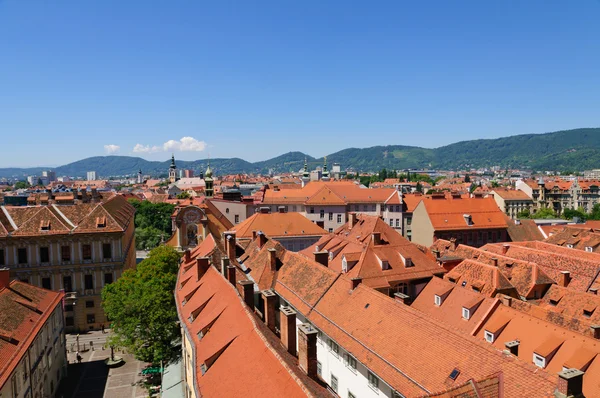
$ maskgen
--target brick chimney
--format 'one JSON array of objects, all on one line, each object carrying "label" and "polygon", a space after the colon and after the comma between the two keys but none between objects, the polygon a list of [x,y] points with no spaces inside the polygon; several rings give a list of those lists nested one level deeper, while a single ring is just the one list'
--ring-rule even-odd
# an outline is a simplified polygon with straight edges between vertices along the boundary
[{"label": "brick chimney", "polygon": [[281,340],[283,344],[286,348],[289,353],[296,356],[296,313],[291,307],[287,306],[282,306],[280,309],[280,326]]},{"label": "brick chimney", "polygon": [[498,258],[495,257],[491,259],[492,261],[492,265],[495,267],[499,266],[498,265]]},{"label": "brick chimney", "polygon": [[512,298],[511,296],[503,295],[501,299],[502,304],[508,307],[510,307],[512,303]]},{"label": "brick chimney", "polygon": [[577,369],[569,369],[558,373],[559,378],[558,379],[557,389],[555,393],[555,397],[560,398],[582,398],[584,397],[582,389],[583,389],[583,378],[584,372]]},{"label": "brick chimney", "polygon": [[252,232],[252,240],[255,240],[257,236],[257,232],[258,231],[254,230]]},{"label": "brick chimney", "polygon": [[502,254],[505,255],[506,255],[508,250],[510,246],[511,245],[505,244],[502,247]]},{"label": "brick chimney", "polygon": [[265,290],[261,292],[263,298],[264,306],[263,311],[265,322],[271,331],[275,333],[276,329],[276,313],[278,301],[277,296],[272,290]]},{"label": "brick chimney", "polygon": [[362,278],[358,277],[357,277],[349,279],[351,283],[350,286],[351,290],[353,290],[357,288],[359,284],[363,283],[362,282]]},{"label": "brick chimney", "polygon": [[210,259],[207,257],[198,257],[197,259],[196,257],[197,275],[197,280],[201,280],[199,279],[205,274],[208,269],[210,265]]},{"label": "brick chimney", "polygon": [[571,279],[569,271],[561,271],[559,278],[558,285],[562,287],[567,287]]},{"label": "brick chimney", "polygon": [[250,280],[243,280],[238,282],[243,288],[243,295],[244,301],[253,312],[254,308],[254,282]]},{"label": "brick chimney", "polygon": [[273,248],[269,248],[268,251],[269,253],[270,269],[273,273],[274,272],[277,270],[277,256],[276,258],[277,253],[275,249]]},{"label": "brick chimney", "polygon": [[9,272],[9,268],[0,268],[0,290],[4,288],[9,287],[10,281]]},{"label": "brick chimney", "polygon": [[394,293],[394,297],[395,301],[396,301],[403,304],[408,304],[409,298],[409,296],[403,293]]},{"label": "brick chimney", "polygon": [[235,259],[236,257],[236,236],[235,232],[227,232],[223,235],[225,236],[225,241],[227,257],[231,259]]},{"label": "brick chimney", "polygon": [[230,283],[234,286],[235,286],[236,282],[236,267],[231,265],[228,265],[227,268],[227,278]]},{"label": "brick chimney", "polygon": [[357,219],[357,217],[356,213],[349,213],[349,219],[348,223],[349,225],[349,229],[352,229],[356,223]]},{"label": "brick chimney", "polygon": [[310,323],[304,323],[298,327],[298,353],[299,365],[302,370],[306,372],[309,377],[316,379],[317,377],[317,336],[318,332]]},{"label": "brick chimney", "polygon": [[599,325],[593,324],[595,325],[591,325],[592,333],[593,337],[596,339],[600,339],[600,325]]},{"label": "brick chimney", "polygon": [[224,277],[228,278],[228,272],[227,270],[230,264],[229,259],[228,257],[222,257],[221,260],[221,272]]},{"label": "brick chimney", "polygon": [[184,263],[188,264],[191,260],[191,254],[189,249],[184,252]]},{"label": "brick chimney", "polygon": [[455,251],[457,247],[457,242],[456,238],[451,238],[450,241],[451,244],[450,247],[452,251]]},{"label": "brick chimney", "polygon": [[371,235],[373,245],[380,245],[381,243],[381,233],[379,232],[373,232]]},{"label": "brick chimney", "polygon": [[259,240],[258,244],[259,248],[261,248],[265,245],[267,241],[267,237],[266,236],[262,231],[258,231],[257,234]]},{"label": "brick chimney", "polygon": [[326,267],[328,267],[329,253],[326,251],[322,251],[318,252],[314,252],[314,260],[319,263]]}]

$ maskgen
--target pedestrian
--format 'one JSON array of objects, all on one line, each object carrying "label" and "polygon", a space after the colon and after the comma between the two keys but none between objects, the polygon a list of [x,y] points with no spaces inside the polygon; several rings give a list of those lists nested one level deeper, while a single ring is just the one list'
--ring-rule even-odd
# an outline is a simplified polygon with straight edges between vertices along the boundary
[{"label": "pedestrian", "polygon": [[102,335],[103,334],[105,334],[105,331],[104,324],[101,324]]},{"label": "pedestrian", "polygon": [[81,363],[82,362],[82,358],[80,354],[78,353],[80,352],[77,352],[76,357],[78,363]]}]

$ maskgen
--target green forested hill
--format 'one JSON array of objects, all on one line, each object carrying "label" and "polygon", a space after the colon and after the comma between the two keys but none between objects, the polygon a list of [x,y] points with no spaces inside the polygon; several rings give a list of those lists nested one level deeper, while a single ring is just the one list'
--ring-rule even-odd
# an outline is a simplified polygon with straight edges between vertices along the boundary
[{"label": "green forested hill", "polygon": [[[543,134],[520,135],[494,139],[485,139],[465,141],[433,149],[395,145],[381,146],[366,148],[349,148],[328,155],[328,164],[340,163],[343,169],[350,168],[360,171],[377,171],[383,168],[394,169],[419,168],[450,169],[460,169],[468,167],[481,167],[498,165],[502,167],[525,168],[536,170],[582,170],[600,167],[600,128],[583,128]],[[118,156],[102,156],[89,158],[55,168],[57,175],[84,176],[87,171],[94,170],[102,177],[111,176],[134,175],[140,169],[146,174],[158,176],[166,174],[170,163],[169,158],[162,162],[148,161],[138,157]],[[270,168],[276,172],[285,172],[301,170],[306,157],[310,169],[323,164],[323,158],[316,159],[301,152],[290,152],[271,159],[253,163],[237,158],[210,159],[211,166],[216,174],[247,173],[266,173]],[[42,167],[27,169],[0,169],[0,177],[22,176],[39,173]],[[192,169],[197,172],[206,170],[207,159],[193,161],[176,161],[179,168]]]}]

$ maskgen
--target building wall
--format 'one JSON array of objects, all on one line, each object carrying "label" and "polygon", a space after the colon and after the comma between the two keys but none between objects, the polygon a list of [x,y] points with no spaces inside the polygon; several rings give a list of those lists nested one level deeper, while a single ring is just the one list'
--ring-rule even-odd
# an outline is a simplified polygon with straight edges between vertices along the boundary
[{"label": "building wall", "polygon": [[308,219],[316,223],[323,222],[323,228],[327,231],[332,232],[346,223],[346,206],[342,205],[340,206],[306,206],[304,214]]},{"label": "building wall", "polygon": [[54,309],[32,343],[27,349],[18,365],[4,385],[0,387],[0,397],[16,398],[53,397],[61,380],[66,374],[67,365],[65,331],[61,302]]},{"label": "building wall", "polygon": [[413,213],[412,221],[411,226],[412,237],[411,241],[418,244],[424,245],[428,247],[432,245],[434,240],[434,229],[432,225],[424,205],[422,201],[415,209]]},{"label": "building wall", "polygon": [[404,236],[404,225],[402,209],[402,205],[379,205],[382,209],[382,215],[383,219],[386,223],[392,227],[399,233]]},{"label": "building wall", "polygon": [[239,202],[232,202],[215,200],[211,200],[211,202],[231,223],[235,225],[241,223],[254,214],[254,211],[249,211],[247,204]]},{"label": "building wall", "polygon": [[195,359],[192,344],[193,346],[193,342],[191,342],[183,328],[182,331],[182,346],[183,366],[184,372],[183,379],[185,383],[185,398],[196,398],[196,392],[194,386],[194,380],[195,368],[194,363]]},{"label": "building wall", "polygon": [[[65,323],[68,332],[97,329],[103,324],[109,326],[101,304],[101,291],[107,281],[116,281],[121,275],[123,270],[135,267],[134,223],[132,221],[124,233],[97,233],[60,235],[37,237],[10,237],[0,242],[0,252],[4,251],[4,263],[10,270],[11,277],[24,281],[36,286],[49,288],[56,291],[64,289],[67,294],[65,300]],[[19,265],[18,256],[19,249],[25,249],[27,254],[27,262]],[[69,247],[70,261],[63,261],[61,254],[62,246]],[[83,247],[87,244],[91,245],[91,259],[83,259]],[[49,262],[41,262],[41,248],[48,248]],[[104,258],[103,244],[110,244],[111,254],[109,258]],[[91,278],[92,286],[86,289],[86,277]],[[70,276],[71,288],[64,283]]]}]

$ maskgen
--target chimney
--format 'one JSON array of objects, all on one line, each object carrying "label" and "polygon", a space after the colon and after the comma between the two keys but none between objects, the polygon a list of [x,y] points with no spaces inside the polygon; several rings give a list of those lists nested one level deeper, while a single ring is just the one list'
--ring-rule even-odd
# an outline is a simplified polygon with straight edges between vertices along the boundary
[{"label": "chimney", "polygon": [[189,249],[184,252],[184,263],[189,263],[191,259],[191,254]]},{"label": "chimney", "polygon": [[318,331],[309,323],[303,323],[298,328],[298,356],[300,368],[306,372],[308,376],[314,379],[317,379],[317,337]]},{"label": "chimney", "polygon": [[491,259],[493,264],[491,264],[495,267],[498,267],[498,258],[495,257]]},{"label": "chimney", "polygon": [[408,305],[409,297],[409,296],[403,293],[394,293],[394,297],[395,301],[400,303]]},{"label": "chimney", "polygon": [[227,257],[230,259],[235,259],[236,257],[236,236],[235,232],[228,232],[223,235],[225,235],[226,245],[226,249]]},{"label": "chimney", "polygon": [[227,268],[227,278],[230,283],[234,286],[235,286],[236,282],[236,267],[231,265],[228,265]]},{"label": "chimney", "polygon": [[229,258],[227,257],[222,257],[221,260],[221,271],[222,275],[226,278],[228,278],[228,268],[230,264],[229,262]]},{"label": "chimney", "polygon": [[501,299],[503,305],[510,307],[512,303],[512,297],[505,295],[503,295]]},{"label": "chimney", "polygon": [[594,324],[595,325],[591,325],[590,327],[592,330],[593,337],[596,339],[600,339],[600,325]]},{"label": "chimney", "polygon": [[437,260],[438,259],[440,258],[440,251],[436,249],[435,249],[433,250],[432,251],[432,252]]},{"label": "chimney", "polygon": [[280,318],[281,340],[283,344],[287,349],[289,353],[295,356],[296,354],[296,313],[291,307],[287,306],[282,306],[280,309]]},{"label": "chimney", "polygon": [[518,357],[519,346],[520,344],[519,340],[514,340],[505,343],[505,346],[510,354],[516,357]]},{"label": "chimney", "polygon": [[260,249],[262,249],[262,248],[267,241],[267,237],[266,236],[262,231],[258,231],[257,235],[258,235],[259,242],[258,243]]},{"label": "chimney", "polygon": [[569,271],[561,271],[559,278],[558,285],[562,287],[567,287],[571,279]]},{"label": "chimney", "polygon": [[577,369],[568,369],[558,373],[559,377],[555,397],[560,398],[583,398],[583,378],[584,372]]},{"label": "chimney", "polygon": [[258,231],[254,230],[252,232],[252,240],[255,240],[257,236],[257,232]]},{"label": "chimney", "polygon": [[9,272],[9,268],[0,268],[0,290],[4,288],[5,288],[9,287],[10,281]]},{"label": "chimney", "polygon": [[511,245],[505,244],[502,247],[502,255],[506,255],[508,250],[510,246]]},{"label": "chimney", "polygon": [[269,248],[268,251],[269,252],[270,268],[271,271],[274,272],[277,270],[277,259],[276,255],[277,253],[275,249],[273,248]]},{"label": "chimney", "polygon": [[357,220],[357,216],[356,213],[349,213],[349,222],[348,220],[349,225],[349,229],[352,229],[354,225],[355,225]]},{"label": "chimney", "polygon": [[278,212],[281,213],[285,213],[285,207],[283,206],[279,206],[278,208]]},{"label": "chimney", "polygon": [[319,252],[314,252],[314,260],[319,263],[326,267],[328,267],[328,259],[329,259],[327,251],[321,251]]},{"label": "chimney", "polygon": [[243,280],[238,282],[243,288],[243,295],[244,301],[253,312],[254,308],[254,282],[250,280]]},{"label": "chimney", "polygon": [[352,291],[353,290],[357,288],[360,283],[362,283],[362,279],[363,278],[357,277],[349,279],[351,283],[350,287]]},{"label": "chimney", "polygon": [[450,245],[452,251],[455,251],[457,247],[457,242],[456,238],[452,238],[450,239],[451,245],[451,247]]},{"label": "chimney", "polygon": [[197,275],[197,280],[199,281],[201,277],[205,274],[208,269],[210,265],[209,258],[207,257],[198,257],[197,259],[196,257]]},{"label": "chimney", "polygon": [[373,232],[371,235],[372,241],[374,246],[375,245],[380,245],[381,243],[381,233],[379,232]]},{"label": "chimney", "polygon": [[277,295],[271,290],[263,290],[262,293],[264,305],[263,311],[265,322],[271,331],[275,334],[276,328],[276,317],[277,299]]}]

